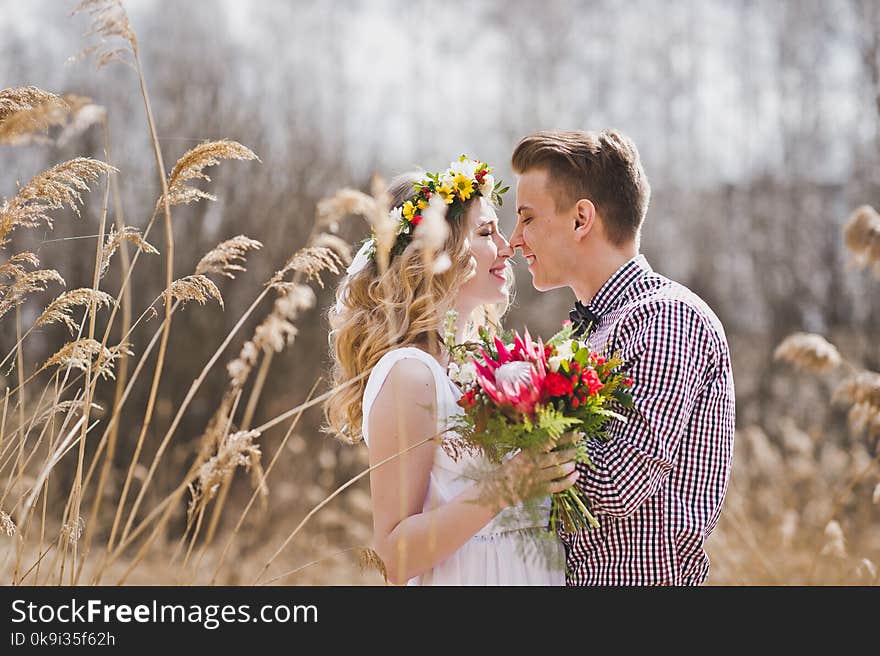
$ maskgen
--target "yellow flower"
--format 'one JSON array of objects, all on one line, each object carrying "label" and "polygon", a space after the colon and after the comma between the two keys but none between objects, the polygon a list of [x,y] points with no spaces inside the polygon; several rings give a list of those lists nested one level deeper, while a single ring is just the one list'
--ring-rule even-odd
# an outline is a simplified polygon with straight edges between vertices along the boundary
[{"label": "yellow flower", "polygon": [[462,200],[467,201],[473,193],[473,180],[468,176],[462,173],[457,173],[453,179],[453,185],[460,193]]},{"label": "yellow flower", "polygon": [[428,201],[423,199],[422,199],[418,201],[418,208],[419,210],[423,210],[427,208],[428,206]]},{"label": "yellow flower", "polygon": [[452,204],[454,198],[452,194],[453,192],[452,188],[448,184],[443,184],[436,189],[436,192],[439,193],[444,200],[446,204]]},{"label": "yellow flower", "polygon": [[410,201],[406,201],[403,206],[403,216],[407,221],[411,221],[413,216],[415,212],[415,205]]}]

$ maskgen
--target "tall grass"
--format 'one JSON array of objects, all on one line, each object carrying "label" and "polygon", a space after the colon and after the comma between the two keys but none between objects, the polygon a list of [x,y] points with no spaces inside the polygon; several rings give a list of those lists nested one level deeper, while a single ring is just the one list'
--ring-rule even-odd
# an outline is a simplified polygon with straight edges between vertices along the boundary
[{"label": "tall grass", "polygon": [[[0,355],[0,368],[13,375],[0,396],[0,573],[8,584],[148,583],[346,583],[381,580],[382,565],[370,548],[370,499],[361,484],[369,473],[362,451],[326,441],[309,467],[317,471],[317,483],[274,474],[283,455],[302,455],[307,439],[295,431],[303,414],[329,397],[318,375],[309,393],[295,405],[257,423],[257,409],[275,357],[295,344],[298,323],[314,310],[323,275],[336,274],[351,257],[350,246],[335,233],[338,222],[351,215],[364,216],[382,238],[385,197],[377,179],[370,195],[346,189],[318,204],[314,225],[302,244],[265,283],[193,378],[165,431],[155,439],[154,411],[163,396],[177,398],[164,375],[174,314],[187,305],[225,302],[217,281],[236,278],[263,244],[245,235],[231,235],[192,264],[175,263],[172,224],[176,207],[216,200],[196,184],[210,180],[207,170],[229,160],[260,162],[249,148],[233,140],[206,141],[183,153],[167,174],[140,59],[136,35],[119,0],[84,0],[75,11],[88,14],[101,45],[85,49],[99,69],[112,63],[128,66],[138,80],[156,167],[158,194],[143,228],[126,224],[118,172],[113,165],[108,110],[86,98],[25,87],[0,90],[0,144],[9,150],[23,144],[63,145],[87,130],[99,130],[105,159],[78,157],[40,172],[0,205],[0,320],[16,338],[13,348]],[[847,407],[852,439],[848,445],[814,430],[807,433],[782,411],[774,427],[745,426],[738,431],[731,482],[721,522],[709,542],[713,583],[876,583],[879,538],[875,513],[880,495],[876,441],[880,433],[880,376],[848,361],[837,348],[818,335],[798,334],[778,346],[776,358],[828,379],[829,401]],[[13,232],[49,228],[66,212],[79,213],[88,192],[100,193],[91,285],[66,291],[62,272],[45,267],[31,250],[10,253]],[[844,240],[859,264],[880,271],[880,219],[871,207],[858,208],[847,225]],[[205,380],[225,375],[227,386],[195,446],[180,443],[178,432]],[[294,508],[310,508],[301,518],[259,528],[247,524],[248,517],[272,495]],[[139,266],[141,256],[165,258],[162,291],[145,307],[133,309],[134,288],[151,284]],[[70,338],[54,345],[49,358],[29,363],[25,348],[39,329],[64,325]],[[237,472],[249,472],[252,488],[244,504],[230,492]],[[96,404],[96,385],[109,379],[115,388],[107,408]],[[269,430],[286,423],[284,434],[270,455],[264,438]],[[362,471],[340,485],[335,477],[341,461]],[[121,425],[139,426],[132,444],[118,439]],[[106,289],[106,275],[113,264],[119,268],[119,288]],[[25,303],[41,307],[31,325],[23,325]],[[138,384],[150,388],[143,408],[133,402]],[[149,333],[141,353],[132,351],[133,335]],[[262,318],[248,337],[238,333],[262,311]],[[150,233],[161,215],[163,231],[158,241]],[[147,321],[161,312],[161,323],[151,330]],[[172,483],[157,480],[162,471],[172,471]],[[379,571],[362,579],[363,566]]]},{"label": "tall grass", "polygon": [[[41,269],[38,257],[29,251],[7,254],[0,268],[0,320],[14,319],[17,340],[2,362],[15,370],[17,384],[3,394],[0,428],[0,474],[5,482],[0,503],[0,519],[7,541],[3,568],[12,584],[101,583],[112,570],[124,584],[190,496],[179,547],[188,543],[179,574],[184,580],[194,576],[185,571],[210,505],[240,467],[251,470],[256,495],[266,496],[267,488],[259,438],[269,428],[292,417],[288,437],[304,411],[325,397],[312,398],[254,429],[249,428],[272,355],[290,346],[297,333],[295,321],[315,306],[316,296],[307,283],[321,284],[322,272],[336,273],[350,254],[347,244],[322,228],[341,215],[319,219],[304,245],[271,277],[193,381],[174,418],[146,465],[143,454],[160,391],[174,312],[189,301],[225,303],[213,277],[233,278],[245,270],[246,257],[263,245],[241,234],[220,243],[197,262],[189,275],[174,278],[173,207],[216,199],[192,183],[210,179],[205,170],[225,160],[259,160],[250,149],[232,140],[207,141],[184,153],[167,175],[134,31],[119,0],[84,0],[73,13],[88,12],[101,46],[87,49],[99,68],[116,61],[130,66],[137,78],[149,129],[160,190],[149,221],[142,230],[123,224],[116,169],[109,163],[111,149],[107,112],[87,100],[67,98],[33,87],[0,90],[0,144],[69,142],[73,130],[86,131],[97,123],[103,126],[105,161],[77,157],[39,174],[0,206],[0,248],[10,246],[12,231],[53,226],[53,213],[66,207],[79,214],[83,194],[104,179],[91,286],[57,294],[25,331],[18,307],[66,281],[57,270]],[[229,387],[178,485],[153,504],[148,492],[195,394],[245,324],[271,294],[277,296],[274,305],[228,365]],[[165,256],[165,290],[132,322],[131,298],[140,254]],[[101,508],[119,446],[118,431],[124,413],[142,415],[139,432],[114,507],[108,513]],[[73,336],[42,364],[26,363],[24,346],[35,328],[61,322]],[[135,356],[127,341],[144,320],[158,313],[161,306],[162,321],[143,352]],[[93,402],[98,380],[117,379],[112,408],[98,408]],[[48,488],[72,458],[77,463],[69,491],[52,496]],[[263,360],[257,385],[252,388],[242,426],[236,426],[242,392],[261,356]],[[151,374],[149,394],[143,410],[127,404],[137,380]],[[101,289],[104,277],[118,252],[122,281],[118,290]],[[155,245],[147,240],[158,216],[163,217],[163,242]],[[214,533],[224,500],[220,498],[198,561]],[[117,224],[106,227],[111,200],[117,215]],[[222,557],[213,569],[213,581],[220,575]],[[250,503],[241,514],[235,535],[250,507]],[[99,313],[109,308],[109,317],[102,323]],[[122,337],[113,345],[110,336],[118,331]],[[90,501],[89,521],[81,510]],[[114,321],[122,308],[122,326]],[[129,244],[137,251],[129,258]]]}]

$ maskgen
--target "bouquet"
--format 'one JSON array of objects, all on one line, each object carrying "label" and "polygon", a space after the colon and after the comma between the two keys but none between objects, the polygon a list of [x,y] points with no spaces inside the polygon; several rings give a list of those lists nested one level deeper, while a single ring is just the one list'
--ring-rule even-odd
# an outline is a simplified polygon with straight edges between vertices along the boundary
[{"label": "bouquet", "polygon": [[[575,433],[576,461],[595,469],[589,454],[588,443],[591,438],[611,439],[605,428],[610,420],[627,421],[615,408],[632,407],[632,398],[629,391],[633,381],[620,370],[624,362],[617,354],[610,356],[593,349],[589,343],[574,338],[571,323],[566,321],[562,330],[544,344],[540,338],[535,342],[526,329],[522,337],[516,333],[491,338],[485,330],[480,332],[481,344],[451,346],[450,377],[462,388],[463,394],[458,403],[465,411],[453,427],[454,433],[467,449],[479,451],[495,464],[523,449],[536,453],[564,446],[556,444],[565,433]],[[567,532],[599,526],[582,491],[575,486],[551,496],[550,528],[555,531],[559,525]]]}]

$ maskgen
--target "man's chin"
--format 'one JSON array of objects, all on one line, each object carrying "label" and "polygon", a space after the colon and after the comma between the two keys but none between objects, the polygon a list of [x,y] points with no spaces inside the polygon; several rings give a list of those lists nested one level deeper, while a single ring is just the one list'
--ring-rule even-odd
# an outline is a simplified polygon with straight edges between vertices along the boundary
[{"label": "man's chin", "polygon": [[538,273],[531,271],[533,287],[538,291],[543,292],[551,291],[566,286],[565,284],[556,282],[549,281]]}]

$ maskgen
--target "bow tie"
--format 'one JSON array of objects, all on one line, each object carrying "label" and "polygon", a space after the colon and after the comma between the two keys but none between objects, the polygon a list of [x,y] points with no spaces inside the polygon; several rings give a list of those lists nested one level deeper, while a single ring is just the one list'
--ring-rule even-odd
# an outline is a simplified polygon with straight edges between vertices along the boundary
[{"label": "bow tie", "polygon": [[601,317],[579,301],[576,301],[574,309],[570,310],[569,317],[573,325],[575,337],[588,337],[591,332],[595,329]]}]

